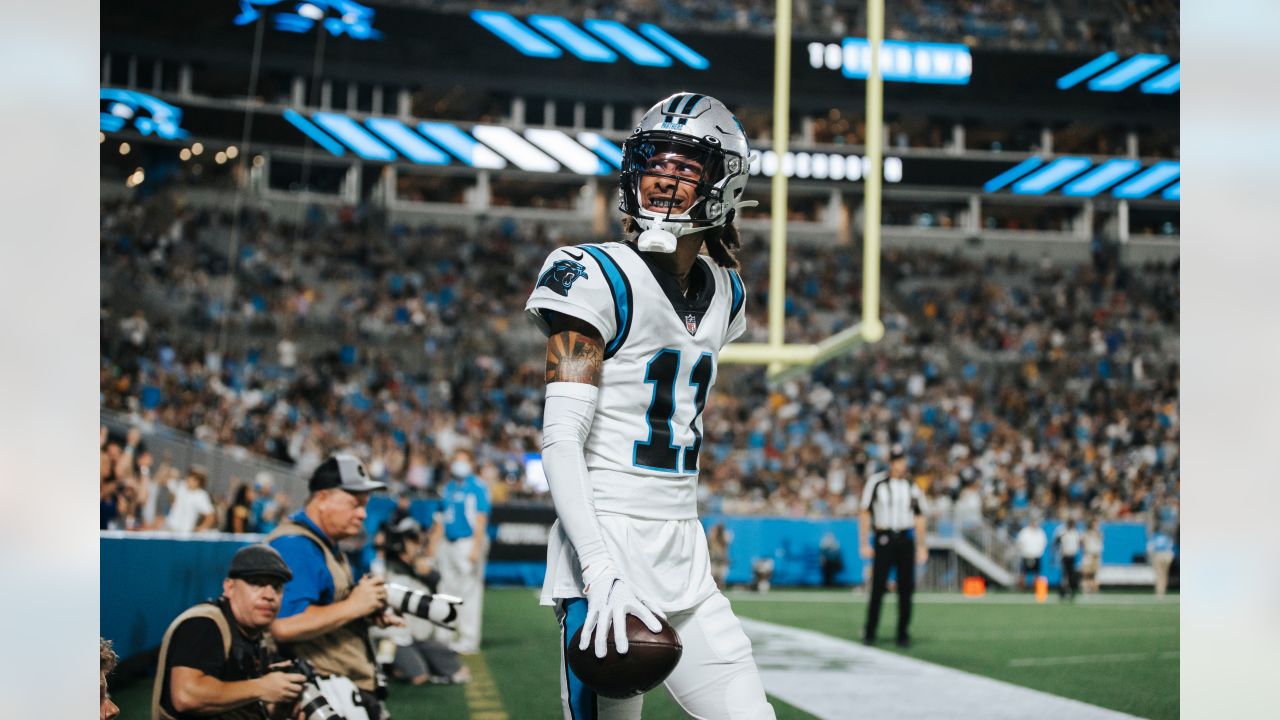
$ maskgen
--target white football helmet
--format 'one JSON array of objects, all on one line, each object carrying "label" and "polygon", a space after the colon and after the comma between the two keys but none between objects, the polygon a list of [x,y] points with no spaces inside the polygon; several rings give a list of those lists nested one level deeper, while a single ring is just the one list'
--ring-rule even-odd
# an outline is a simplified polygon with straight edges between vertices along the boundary
[{"label": "white football helmet", "polygon": [[620,210],[633,218],[642,231],[637,243],[645,251],[674,252],[677,237],[722,225],[733,218],[737,208],[756,204],[742,202],[751,158],[746,137],[740,122],[723,103],[707,95],[679,92],[661,101],[648,110],[631,136],[624,141],[620,183]]}]

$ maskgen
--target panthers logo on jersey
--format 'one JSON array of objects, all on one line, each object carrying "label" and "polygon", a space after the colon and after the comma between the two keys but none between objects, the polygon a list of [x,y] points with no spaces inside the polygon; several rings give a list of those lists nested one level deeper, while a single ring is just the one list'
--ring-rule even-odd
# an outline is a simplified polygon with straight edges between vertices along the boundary
[{"label": "panthers logo on jersey", "polygon": [[567,296],[574,282],[580,278],[588,277],[585,266],[575,261],[562,259],[557,261],[538,280],[537,286],[544,286],[563,296]]}]

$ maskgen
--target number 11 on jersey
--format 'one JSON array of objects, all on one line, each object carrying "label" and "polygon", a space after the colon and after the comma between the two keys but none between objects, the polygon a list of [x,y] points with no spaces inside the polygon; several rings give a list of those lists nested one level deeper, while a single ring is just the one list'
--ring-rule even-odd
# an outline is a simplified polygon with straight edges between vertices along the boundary
[{"label": "number 11 on jersey", "polygon": [[675,386],[679,372],[681,355],[679,350],[665,348],[656,353],[646,366],[645,383],[653,385],[652,399],[646,414],[649,439],[634,444],[634,466],[642,468],[667,472],[693,473],[698,471],[698,461],[702,439],[699,423],[706,401],[714,368],[714,360],[711,353],[702,353],[690,372],[688,383],[694,390],[694,414],[688,426],[694,436],[693,444],[681,448],[673,444],[672,420],[676,409]]}]

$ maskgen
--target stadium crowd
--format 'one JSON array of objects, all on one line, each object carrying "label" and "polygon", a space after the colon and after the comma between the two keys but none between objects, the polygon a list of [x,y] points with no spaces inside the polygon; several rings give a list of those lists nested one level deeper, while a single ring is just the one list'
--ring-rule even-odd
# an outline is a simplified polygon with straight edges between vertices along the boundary
[{"label": "stadium crowd", "polygon": [[[1012,0],[965,0],[956,3],[937,0],[907,0],[886,4],[885,34],[888,39],[959,42],[972,46],[1018,49],[1080,51],[1179,52],[1178,3],[1172,0],[1127,0],[1109,3],[1091,3],[1081,0],[1016,2]],[[776,6],[767,0],[641,0],[624,3],[608,0],[571,3],[564,0],[542,0],[532,3],[509,0],[490,0],[481,5],[522,15],[538,12],[559,14],[575,18],[602,17],[629,23],[651,22],[686,30],[772,33]],[[862,0],[794,0],[793,32],[803,36],[866,36],[866,3]],[[476,4],[447,0],[398,0],[398,4],[470,12]]]},{"label": "stadium crowd", "polygon": [[[471,447],[496,502],[540,496],[525,474],[524,454],[537,451],[542,392],[541,336],[519,316],[532,279],[526,275],[554,245],[590,239],[566,237],[544,226],[500,222],[472,236],[453,229],[393,227],[380,233],[378,219],[347,211],[337,222],[272,223],[265,214],[245,212],[233,287],[225,287],[230,216],[186,207],[164,194],[141,204],[103,204],[101,405],[191,434],[203,444],[240,448],[293,464],[305,475],[333,450],[352,449],[396,492],[429,493],[439,486],[447,459],[457,447]],[[1033,512],[1176,521],[1178,490],[1178,267],[1122,267],[1101,251],[1093,264],[1067,266],[994,258],[977,261],[940,252],[885,252],[886,340],[818,369],[811,377],[769,387],[758,369],[724,366],[705,419],[707,469],[700,493],[708,510],[789,515],[852,514],[869,461],[881,459],[889,442],[905,442],[934,519],[972,520],[983,516],[1015,527]],[[103,527],[258,528],[280,516],[287,501],[259,483],[245,483],[228,498],[209,498],[198,470],[154,465],[132,437],[103,442]],[[851,324],[859,315],[861,264],[853,249],[795,246],[788,265],[787,340],[816,341]],[[765,338],[767,255],[761,238],[749,238],[741,256],[750,294],[750,341]],[[164,496],[170,519],[158,519],[156,496]]]}]

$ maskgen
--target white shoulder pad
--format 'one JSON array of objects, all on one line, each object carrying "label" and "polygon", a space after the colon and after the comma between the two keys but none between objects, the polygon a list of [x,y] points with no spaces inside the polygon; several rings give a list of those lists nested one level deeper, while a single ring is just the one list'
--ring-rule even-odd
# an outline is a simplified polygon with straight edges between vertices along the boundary
[{"label": "white shoulder pad", "polygon": [[533,290],[525,306],[526,315],[546,334],[550,331],[543,311],[559,312],[589,323],[599,331],[606,344],[612,343],[621,334],[625,334],[629,324],[630,288],[618,265],[608,254],[608,250],[594,245],[558,248],[547,257],[540,270]]}]

